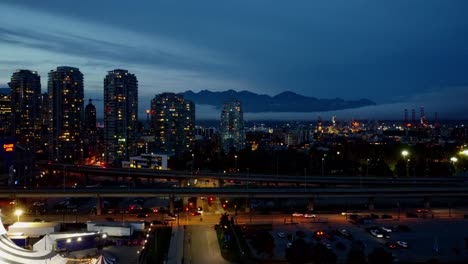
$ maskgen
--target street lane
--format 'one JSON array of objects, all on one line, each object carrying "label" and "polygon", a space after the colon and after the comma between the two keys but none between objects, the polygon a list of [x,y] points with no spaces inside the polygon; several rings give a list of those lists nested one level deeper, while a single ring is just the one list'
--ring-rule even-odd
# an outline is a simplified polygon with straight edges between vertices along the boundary
[{"label": "street lane", "polygon": [[184,263],[194,264],[217,263],[222,264],[226,264],[230,263],[223,259],[221,255],[219,246],[214,228],[212,226],[200,225],[195,226],[187,226],[185,232],[184,259]]}]

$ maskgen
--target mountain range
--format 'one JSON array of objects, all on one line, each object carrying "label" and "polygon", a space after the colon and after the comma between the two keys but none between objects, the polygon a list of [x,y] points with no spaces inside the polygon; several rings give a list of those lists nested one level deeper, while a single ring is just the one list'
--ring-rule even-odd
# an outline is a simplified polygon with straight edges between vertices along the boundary
[{"label": "mountain range", "polygon": [[[185,98],[192,101],[196,104],[213,106],[220,109],[225,102],[236,100],[241,102],[244,112],[256,113],[265,112],[318,112],[338,110],[357,108],[372,105],[376,105],[376,103],[368,99],[350,100],[344,100],[340,98],[328,99],[322,99],[300,95],[290,91],[283,92],[274,96],[259,94],[247,91],[242,91],[238,92],[233,90],[229,90],[220,92],[215,92],[204,90],[197,93],[190,90],[182,93]],[[10,88],[0,88],[0,93],[10,94]]]},{"label": "mountain range", "polygon": [[190,90],[183,93],[184,98],[192,101],[196,104],[202,104],[214,106],[220,108],[226,102],[236,100],[241,102],[244,112],[250,112],[254,113],[263,112],[316,112],[338,110],[356,108],[372,105],[376,105],[376,103],[368,99],[350,100],[344,100],[340,98],[328,99],[322,99],[300,95],[290,91],[283,92],[274,96],[264,95],[246,91],[242,91],[238,92],[231,90],[220,92],[212,92],[207,90],[203,90],[197,93]]}]

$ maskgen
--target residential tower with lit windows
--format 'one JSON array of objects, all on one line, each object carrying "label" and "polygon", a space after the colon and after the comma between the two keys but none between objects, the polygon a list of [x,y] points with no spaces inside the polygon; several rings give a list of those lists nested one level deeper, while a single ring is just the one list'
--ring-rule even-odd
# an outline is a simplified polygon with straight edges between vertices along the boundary
[{"label": "residential tower with lit windows", "polygon": [[236,151],[242,150],[245,146],[245,135],[243,115],[241,104],[239,101],[225,102],[221,113],[220,132],[221,146],[225,153],[227,153],[233,150]]},{"label": "residential tower with lit windows", "polygon": [[41,123],[41,86],[40,77],[35,71],[25,70],[17,70],[12,76],[9,85],[11,89],[11,126],[12,134],[16,139],[18,144],[22,145],[25,149],[34,150],[37,146],[39,142]]},{"label": "residential tower with lit windows", "polygon": [[172,93],[161,93],[163,94],[156,95],[151,102],[151,127],[155,135],[156,147],[155,152],[160,153],[173,154],[178,155],[187,150],[189,150],[194,139],[195,107],[194,102],[184,99],[183,95]]},{"label": "residential tower with lit windows", "polygon": [[49,150],[49,159],[54,161],[66,163],[81,163],[83,157],[82,148],[82,132],[81,128],[82,124],[84,94],[83,75],[78,68],[64,66],[60,66],[55,69],[50,71],[48,75],[49,116],[49,128],[49,142],[48,146]]},{"label": "residential tower with lit windows", "polygon": [[107,164],[121,165],[121,161],[127,160],[136,154],[136,144],[138,137],[138,82],[136,76],[123,69],[117,69],[109,71],[104,80],[104,139],[105,151],[104,159]]}]

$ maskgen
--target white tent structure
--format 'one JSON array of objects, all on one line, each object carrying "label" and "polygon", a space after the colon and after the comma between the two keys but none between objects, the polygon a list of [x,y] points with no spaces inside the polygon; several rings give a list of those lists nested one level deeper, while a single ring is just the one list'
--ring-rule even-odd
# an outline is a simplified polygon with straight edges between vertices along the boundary
[{"label": "white tent structure", "polygon": [[33,251],[24,249],[18,246],[7,237],[7,232],[4,227],[0,216],[0,264],[47,264],[66,264],[67,260],[54,252],[50,250],[43,250]]},{"label": "white tent structure", "polygon": [[116,264],[115,260],[113,260],[109,258],[107,258],[102,255],[100,256],[95,260],[97,261],[92,263],[94,264]]}]

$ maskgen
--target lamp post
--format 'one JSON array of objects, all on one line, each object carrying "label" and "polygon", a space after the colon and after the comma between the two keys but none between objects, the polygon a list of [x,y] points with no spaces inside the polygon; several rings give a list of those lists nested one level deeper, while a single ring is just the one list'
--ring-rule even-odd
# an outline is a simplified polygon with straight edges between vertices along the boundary
[{"label": "lamp post", "polygon": [[250,170],[251,169],[247,168],[247,192],[249,190],[250,176]]},{"label": "lamp post", "polygon": [[402,155],[404,160],[406,161],[406,177],[410,176],[409,175],[409,161],[411,160],[405,158],[409,155],[409,152],[406,150],[404,150],[401,152],[401,156]]},{"label": "lamp post", "polygon": [[194,155],[195,157],[194,153],[191,154],[192,158],[191,171],[190,186],[194,185],[193,184],[193,175],[194,171],[193,173],[194,169]]},{"label": "lamp post", "polygon": [[456,174],[456,169],[455,165],[458,160],[459,159],[455,157],[451,157],[450,160],[452,164],[452,165],[454,168],[454,174]]},{"label": "lamp post", "polygon": [[23,213],[23,210],[19,209],[17,209],[17,211],[16,209],[14,213],[17,217],[17,222],[20,222],[20,217]]},{"label": "lamp post", "polygon": [[307,168],[304,168],[304,188],[307,193]]},{"label": "lamp post", "polygon": [[237,169],[237,157],[238,159],[237,153],[235,156],[234,154],[235,162],[235,172],[236,174],[238,170]]},{"label": "lamp post", "polygon": [[369,175],[369,163],[370,159],[368,157],[366,160],[366,177],[370,176]]},{"label": "lamp post", "polygon": [[324,165],[325,157],[322,157],[321,163],[322,167],[321,165],[322,169],[322,177],[324,177]]}]

